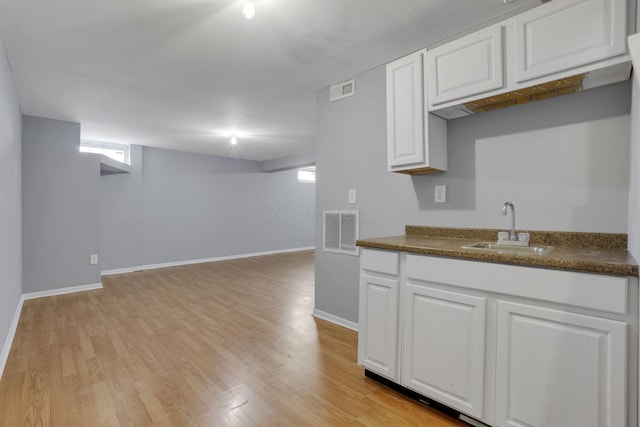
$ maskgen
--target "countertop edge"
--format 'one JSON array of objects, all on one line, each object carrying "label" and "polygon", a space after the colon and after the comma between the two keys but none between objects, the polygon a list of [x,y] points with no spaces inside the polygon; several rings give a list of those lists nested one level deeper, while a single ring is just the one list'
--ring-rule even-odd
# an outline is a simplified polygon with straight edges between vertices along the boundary
[{"label": "countertop edge", "polygon": [[[538,230],[518,230],[518,232],[525,232],[530,234],[530,240],[531,244],[583,248],[597,247],[618,250],[627,250],[628,238],[627,234],[615,233],[577,232],[550,231]],[[405,235],[409,235],[417,237],[443,238],[474,239],[489,241],[496,240],[499,231],[507,231],[503,229],[465,228],[441,227],[410,225],[405,225]]]},{"label": "countertop edge", "polygon": [[369,239],[357,240],[356,245],[360,247],[407,252],[428,255],[461,259],[502,264],[566,270],[591,273],[638,277],[639,270],[637,265],[618,263],[613,263],[560,258],[532,255],[502,254],[496,254],[484,252],[474,252],[470,250],[455,250],[447,249],[380,242]]}]

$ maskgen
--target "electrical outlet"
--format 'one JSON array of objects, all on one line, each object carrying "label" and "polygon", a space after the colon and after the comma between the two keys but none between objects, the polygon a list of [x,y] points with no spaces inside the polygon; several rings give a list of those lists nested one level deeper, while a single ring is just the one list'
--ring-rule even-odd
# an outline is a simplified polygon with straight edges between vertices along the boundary
[{"label": "electrical outlet", "polygon": [[94,265],[99,263],[98,262],[99,258],[98,259],[98,254],[94,254],[90,255],[90,264]]},{"label": "electrical outlet", "polygon": [[446,185],[436,185],[435,188],[435,193],[434,202],[437,203],[445,203],[446,201]]},{"label": "electrical outlet", "polygon": [[355,189],[350,189],[348,192],[348,203],[351,204],[355,204],[357,199],[357,193]]}]

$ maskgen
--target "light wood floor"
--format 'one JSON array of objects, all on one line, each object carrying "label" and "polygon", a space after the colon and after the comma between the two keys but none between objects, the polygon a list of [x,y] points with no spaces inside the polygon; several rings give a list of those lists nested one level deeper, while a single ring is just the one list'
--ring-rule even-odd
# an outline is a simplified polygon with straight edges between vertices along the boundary
[{"label": "light wood floor", "polygon": [[269,426],[394,425],[457,426],[462,424],[404,397],[363,376],[363,369],[356,365],[357,333],[312,317],[314,285],[313,252],[302,252],[162,269],[103,277],[104,289],[26,301],[0,388],[0,426]]}]

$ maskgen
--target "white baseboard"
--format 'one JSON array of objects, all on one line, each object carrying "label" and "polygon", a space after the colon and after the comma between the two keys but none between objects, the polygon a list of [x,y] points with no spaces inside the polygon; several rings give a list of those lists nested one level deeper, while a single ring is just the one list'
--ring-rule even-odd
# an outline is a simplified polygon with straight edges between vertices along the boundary
[{"label": "white baseboard", "polygon": [[20,317],[24,300],[23,296],[21,296],[18,301],[18,304],[9,330],[0,354],[0,379],[1,381],[4,371],[9,355],[15,335]]},{"label": "white baseboard", "polygon": [[345,319],[326,312],[320,310],[314,309],[312,315],[313,316],[333,323],[351,330],[358,332],[358,324],[354,322]]},{"label": "white baseboard", "polygon": [[57,289],[22,294],[19,300],[11,325],[0,354],[0,380],[1,380],[17,329],[24,301],[44,297],[67,294],[77,292],[99,289],[103,288],[102,283],[96,283],[94,284],[90,284]]},{"label": "white baseboard", "polygon": [[28,300],[37,298],[53,296],[91,290],[100,289],[104,288],[101,282],[93,284],[84,285],[62,288],[44,291],[40,291],[36,292],[26,293],[22,295],[22,300]]},{"label": "white baseboard", "polygon": [[110,275],[128,273],[145,270],[156,269],[179,266],[229,260],[253,257],[277,254],[314,250],[315,246],[304,247],[249,253],[226,256],[200,259],[188,260],[153,264],[149,264],[136,267],[101,271],[101,275]]},{"label": "white baseboard", "polygon": [[106,270],[100,272],[101,276],[114,275],[120,274],[131,273],[141,269],[138,267],[131,267],[129,268],[125,268]]}]

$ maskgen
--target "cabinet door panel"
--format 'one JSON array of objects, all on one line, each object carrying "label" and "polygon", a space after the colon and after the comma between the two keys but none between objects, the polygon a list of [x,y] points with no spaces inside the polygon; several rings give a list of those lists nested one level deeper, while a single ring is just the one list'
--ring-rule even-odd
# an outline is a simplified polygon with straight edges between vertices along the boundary
[{"label": "cabinet door panel", "polygon": [[516,79],[518,83],[594,62],[626,53],[626,0],[568,0],[560,2],[551,2],[517,16],[515,20]]},{"label": "cabinet door panel", "polygon": [[407,284],[404,289],[405,293],[402,354],[402,385],[470,415],[482,418],[483,410],[485,344],[485,325],[486,299],[435,289],[420,285]]},{"label": "cabinet door panel", "polygon": [[400,166],[421,163],[425,162],[424,110],[423,103],[424,88],[423,83],[423,55],[422,51],[394,61],[386,66],[387,113],[388,159],[389,166]]},{"label": "cabinet door panel", "polygon": [[497,390],[496,405],[498,425],[518,427],[533,426],[562,427],[572,426],[589,427],[625,427],[626,420],[626,324],[621,322],[538,307],[500,301],[498,309]]},{"label": "cabinet door panel", "polygon": [[360,276],[360,291],[358,349],[358,363],[368,369],[378,374],[397,381],[397,362],[398,304],[398,284],[397,280],[365,275]]},{"label": "cabinet door panel", "polygon": [[503,53],[502,26],[495,26],[477,32],[434,49],[427,52],[428,81],[429,87],[428,93],[430,105],[436,105],[453,100],[460,99],[503,87],[504,83],[503,74]]}]

